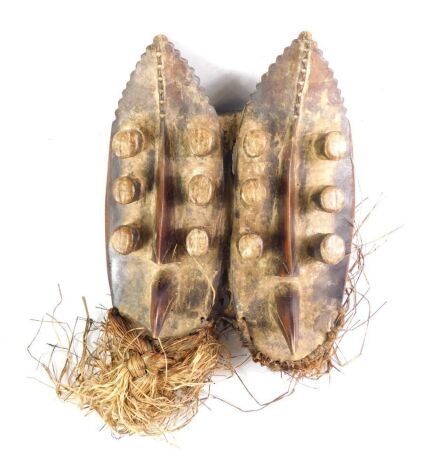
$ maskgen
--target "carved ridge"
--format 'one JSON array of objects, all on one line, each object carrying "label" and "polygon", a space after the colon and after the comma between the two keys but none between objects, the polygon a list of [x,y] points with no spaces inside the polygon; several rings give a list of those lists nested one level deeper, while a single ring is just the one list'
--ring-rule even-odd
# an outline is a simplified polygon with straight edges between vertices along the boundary
[{"label": "carved ridge", "polygon": [[304,91],[305,90],[309,72],[312,46],[311,33],[304,32],[300,34],[298,39],[302,44],[302,48],[303,48],[300,67],[297,80],[297,88],[295,101],[294,108],[294,119],[298,119],[300,114]]},{"label": "carved ridge", "polygon": [[160,124],[160,133],[159,140],[157,178],[156,182],[157,186],[155,217],[155,246],[154,261],[160,264],[164,263],[171,244],[173,218],[170,215],[171,213],[169,209],[171,203],[170,199],[171,183],[169,161],[169,148],[168,135],[165,118],[166,114],[165,99],[165,78],[163,75],[163,67],[162,50],[159,43],[164,40],[161,36],[154,38],[154,43],[157,66],[157,83]]}]

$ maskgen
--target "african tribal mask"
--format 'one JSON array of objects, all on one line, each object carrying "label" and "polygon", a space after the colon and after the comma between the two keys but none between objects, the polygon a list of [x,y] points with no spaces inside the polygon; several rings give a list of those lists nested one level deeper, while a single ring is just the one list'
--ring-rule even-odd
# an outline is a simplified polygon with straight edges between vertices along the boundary
[{"label": "african tribal mask", "polygon": [[272,367],[285,369],[307,367],[325,342],[339,328],[343,313],[341,308],[349,262],[354,214],[354,186],[350,129],[336,81],[309,34],[303,33],[272,65],[243,111],[237,135],[233,161],[234,183],[230,270],[230,282],[239,327],[248,346],[257,360]]},{"label": "african tribal mask", "polygon": [[[242,112],[219,116],[209,103],[187,63],[163,36],[157,36],[139,62],[120,101],[112,131],[107,190],[106,228],[109,275],[114,306],[131,324],[145,328],[153,338],[180,337],[195,332],[209,320],[223,314],[234,315],[245,342],[257,360],[274,368],[286,369],[310,360],[339,326],[351,244],[354,210],[354,186],[350,129],[336,81],[309,34],[302,33],[271,66]],[[220,294],[225,291],[232,293],[230,305],[223,310]]]},{"label": "african tribal mask", "polygon": [[110,281],[114,306],[118,309],[121,315],[149,331],[152,337],[174,337],[187,335],[201,327],[214,309],[222,273],[222,251],[227,243],[229,200],[225,196],[223,152],[219,117],[198,85],[198,81],[187,63],[163,36],[158,36],[140,60],[120,101],[112,131],[107,191],[106,226]]},{"label": "african tribal mask", "polygon": [[343,301],[351,247],[354,211],[354,184],[350,130],[336,82],[308,33],[302,33],[269,69],[242,112],[234,112],[219,116],[209,103],[192,70],[163,35],[156,37],[137,65],[119,103],[111,134],[106,203],[106,240],[109,277],[113,306],[99,323],[87,318],[80,353],[70,353],[75,342],[71,338],[61,374],[48,373],[60,398],[76,400],[82,408],[95,410],[115,432],[159,435],[187,424],[197,412],[203,387],[220,367],[232,368],[229,355],[218,337],[218,319],[224,319],[237,329],[255,361],[296,377],[318,377],[329,370],[337,336],[344,324]]}]

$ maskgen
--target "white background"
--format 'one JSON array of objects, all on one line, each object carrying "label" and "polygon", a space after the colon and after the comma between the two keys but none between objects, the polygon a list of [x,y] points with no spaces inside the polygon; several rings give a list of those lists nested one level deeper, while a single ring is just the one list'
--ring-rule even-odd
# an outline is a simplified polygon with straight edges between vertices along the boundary
[{"label": "white background", "polygon": [[[1,232],[1,257],[0,398],[1,408],[0,443],[0,467],[4,469],[139,468],[197,469],[202,468],[305,468],[309,469],[422,468],[422,267],[422,42],[420,2],[298,1],[164,1],[2,1],[0,9]],[[301,30],[310,30],[334,70],[344,96],[353,132],[356,168],[360,187],[358,198],[378,204],[362,232],[369,242],[402,225],[366,262],[371,289],[369,295],[373,310],[388,301],[371,322],[363,355],[331,378],[307,387],[299,386],[294,395],[258,413],[242,413],[216,400],[210,401],[188,428],[164,440],[134,437],[115,440],[94,415],[86,417],[75,407],[58,401],[53,391],[32,378],[46,379],[25,351],[38,325],[30,320],[51,311],[58,298],[56,283],[61,284],[64,300],[58,316],[72,323],[76,315],[83,315],[81,296],[86,295],[91,314],[98,317],[97,304],[109,305],[103,234],[103,204],[110,127],[120,94],[139,56],[157,33],[166,33],[195,69],[213,102],[220,108],[245,101],[262,74]],[[267,400],[285,389],[286,382],[255,364],[243,369],[243,377],[260,400]],[[217,393],[249,409],[254,406],[236,379],[231,385],[218,384]]]}]

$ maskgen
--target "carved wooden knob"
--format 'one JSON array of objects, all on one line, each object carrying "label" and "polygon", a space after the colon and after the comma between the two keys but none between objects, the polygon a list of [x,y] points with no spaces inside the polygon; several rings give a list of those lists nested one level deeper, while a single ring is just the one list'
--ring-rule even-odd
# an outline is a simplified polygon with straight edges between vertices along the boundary
[{"label": "carved wooden knob", "polygon": [[122,158],[127,158],[132,157],[141,151],[144,143],[144,139],[143,135],[141,131],[136,129],[125,129],[117,132],[114,136],[112,142],[112,148],[113,152],[117,157]]},{"label": "carved wooden knob", "polygon": [[321,238],[315,250],[316,257],[321,261],[327,264],[331,265],[335,265],[344,259],[345,255],[345,244],[342,238],[335,234],[328,234]]},{"label": "carved wooden knob", "polygon": [[244,150],[249,157],[254,158],[259,156],[265,151],[267,143],[267,136],[265,132],[261,130],[250,130],[245,136],[243,143]]},{"label": "carved wooden knob", "polygon": [[256,234],[251,233],[242,236],[239,240],[238,245],[239,252],[242,258],[247,259],[256,259],[261,257],[263,249],[263,241],[261,237]]},{"label": "carved wooden knob", "polygon": [[190,147],[193,154],[200,157],[205,156],[211,153],[214,147],[215,141],[214,134],[206,128],[194,128],[189,130],[188,134],[189,142]]},{"label": "carved wooden knob", "polygon": [[324,143],[323,150],[325,157],[331,160],[338,160],[343,158],[347,154],[348,148],[347,142],[344,136],[340,132],[336,131],[332,131],[327,133],[324,139]]},{"label": "carved wooden knob", "polygon": [[191,201],[195,204],[200,205],[207,205],[210,201],[212,197],[213,191],[213,185],[211,181],[207,176],[203,175],[196,175],[191,178],[188,185],[189,197]]},{"label": "carved wooden knob", "polygon": [[209,238],[207,233],[204,229],[194,228],[188,234],[186,238],[186,246],[187,250],[190,255],[195,257],[204,255],[208,252],[209,246]]},{"label": "carved wooden knob", "polygon": [[140,241],[139,231],[135,228],[131,226],[124,225],[117,228],[113,233],[110,240],[111,244],[115,251],[123,255],[127,255],[137,249]]},{"label": "carved wooden knob", "polygon": [[338,212],[343,209],[344,203],[344,194],[340,189],[335,186],[326,186],[321,192],[319,196],[319,203],[322,209],[327,212],[332,213]]},{"label": "carved wooden knob", "polygon": [[112,191],[115,201],[121,204],[129,204],[136,200],[138,195],[139,183],[133,179],[127,176],[125,176],[116,179],[113,183]]},{"label": "carved wooden knob", "polygon": [[248,206],[254,206],[260,203],[265,199],[266,195],[266,189],[264,185],[256,178],[250,178],[243,182],[241,188],[241,197],[243,202]]}]

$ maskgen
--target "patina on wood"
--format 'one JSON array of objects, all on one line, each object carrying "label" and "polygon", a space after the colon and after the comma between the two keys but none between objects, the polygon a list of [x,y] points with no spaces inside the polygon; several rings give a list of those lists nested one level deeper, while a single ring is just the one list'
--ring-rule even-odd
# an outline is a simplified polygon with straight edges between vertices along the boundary
[{"label": "patina on wood", "polygon": [[[309,33],[302,33],[271,66],[243,111],[217,116],[187,64],[164,36],[158,36],[141,59],[123,94],[112,130],[106,212],[106,233],[109,273],[114,306],[135,324],[146,328],[153,337],[173,337],[189,334],[202,326],[211,313],[234,315],[246,344],[258,360],[272,366],[304,359],[323,343],[337,320],[343,297],[351,247],[354,212],[354,180],[350,129],[336,81]],[[220,297],[230,291],[232,298],[229,307]]]},{"label": "patina on wood", "polygon": [[[269,69],[243,112],[234,155],[235,186],[234,190],[231,249],[230,282],[238,322],[247,345],[260,361],[272,366],[303,359],[323,343],[338,317],[343,298],[350,253],[354,213],[354,183],[350,129],[341,97],[332,73],[309,33],[303,33],[284,52]],[[251,204],[242,193],[249,181],[258,181],[263,187]]]},{"label": "patina on wood", "polygon": [[106,236],[108,259],[108,268],[113,304],[125,318],[130,319],[135,326],[143,326],[154,337],[170,337],[187,335],[201,327],[212,311],[220,284],[222,268],[222,253],[228,226],[225,194],[221,130],[217,114],[198,85],[198,80],[186,62],[164,36],[157,36],[137,65],[119,103],[112,129],[106,202]]}]

